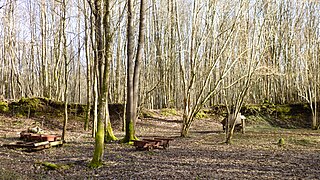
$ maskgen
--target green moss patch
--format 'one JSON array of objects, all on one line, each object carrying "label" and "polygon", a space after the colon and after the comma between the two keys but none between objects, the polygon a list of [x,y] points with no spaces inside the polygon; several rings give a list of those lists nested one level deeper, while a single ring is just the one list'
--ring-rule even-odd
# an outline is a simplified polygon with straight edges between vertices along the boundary
[{"label": "green moss patch", "polygon": [[35,112],[42,112],[46,106],[48,100],[43,98],[21,98],[18,102],[14,102],[10,103],[9,107],[11,112],[15,115],[19,117],[26,116],[34,116]]},{"label": "green moss patch", "polygon": [[0,101],[0,113],[5,113],[9,112],[9,107],[7,102]]},{"label": "green moss patch", "polygon": [[254,105],[250,104],[251,105],[246,105],[242,107],[241,111],[245,114],[250,115],[258,115],[261,111],[261,106]]},{"label": "green moss patch", "polygon": [[254,124],[259,121],[260,122],[264,121],[272,126],[276,127],[293,129],[298,128],[311,128],[311,111],[308,105],[304,103],[290,104],[277,105],[268,103],[262,103],[264,104],[251,105],[247,105],[242,108],[241,111],[244,115],[251,118],[247,118],[247,124]]},{"label": "green moss patch", "polygon": [[162,108],[160,114],[163,116],[171,116],[174,115],[172,116],[177,115],[177,113],[176,109],[170,108],[164,108],[163,110]]},{"label": "green moss patch", "polygon": [[285,141],[284,138],[280,138],[278,141],[278,146],[282,147],[283,146],[285,145]]},{"label": "green moss patch", "polygon": [[57,164],[49,162],[38,162],[35,164],[42,165],[44,167],[48,170],[59,170],[57,169],[62,170],[66,170],[71,168],[71,164]]},{"label": "green moss patch", "polygon": [[208,114],[203,111],[201,111],[197,113],[195,117],[198,119],[204,119],[209,117],[209,114]]},{"label": "green moss patch", "polygon": [[154,118],[158,116],[157,113],[154,112],[154,111],[143,108],[141,111],[139,116],[142,118]]},{"label": "green moss patch", "polygon": [[88,167],[92,169],[96,169],[102,167],[104,165],[103,162],[99,161],[101,162],[93,162],[91,161],[88,166]]},{"label": "green moss patch", "polygon": [[308,147],[315,146],[318,142],[314,139],[306,137],[302,138],[290,138],[289,140],[290,144],[292,144],[302,146]]}]

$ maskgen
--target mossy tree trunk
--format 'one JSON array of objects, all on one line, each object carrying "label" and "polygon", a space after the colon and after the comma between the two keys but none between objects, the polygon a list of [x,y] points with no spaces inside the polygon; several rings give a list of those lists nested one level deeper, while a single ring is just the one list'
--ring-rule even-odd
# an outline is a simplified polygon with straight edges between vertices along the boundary
[{"label": "mossy tree trunk", "polygon": [[128,142],[137,139],[135,135],[135,128],[137,116],[139,92],[140,70],[140,64],[142,60],[143,56],[143,51],[145,31],[145,1],[141,0],[140,5],[140,13],[139,32],[137,52],[135,60],[134,59],[134,38],[133,23],[132,19],[133,15],[133,10],[132,12],[133,5],[131,0],[128,0],[127,7],[128,5],[127,28],[127,62],[128,66],[127,71],[127,92],[126,117],[125,136],[122,142]]},{"label": "mossy tree trunk", "polygon": [[105,141],[113,141],[117,140],[117,139],[113,132],[112,127],[110,120],[109,110],[108,105],[108,101],[107,94],[109,87],[110,67],[110,65],[112,57],[112,41],[110,13],[109,2],[110,1],[104,0],[105,1],[104,3],[105,9],[103,21],[104,27],[104,44],[105,62],[104,75],[105,77],[103,82],[104,82],[103,86],[105,86],[106,99],[105,102]]},{"label": "mossy tree trunk", "polygon": [[[113,131],[110,121],[111,120],[107,121],[106,120],[105,135],[105,142],[114,141],[118,140],[118,138],[114,135]],[[111,119],[109,118],[107,117],[107,119]]]},{"label": "mossy tree trunk", "polygon": [[133,29],[132,15],[133,17],[132,10],[132,2],[133,1],[129,0],[127,2],[127,9],[128,7],[127,14],[127,64],[127,90],[126,107],[126,111],[125,132],[125,136],[123,140],[123,142],[128,142],[135,139],[134,135],[135,135],[134,127],[134,123],[135,119],[133,116],[133,61],[133,48],[134,50],[133,41]]},{"label": "mossy tree trunk", "polygon": [[109,1],[105,0],[95,0],[94,3],[95,27],[95,34],[97,53],[95,60],[98,64],[94,70],[97,76],[98,96],[98,110],[97,131],[95,137],[95,145],[93,157],[89,165],[90,167],[94,168],[98,167],[102,165],[104,150],[105,123],[108,112],[107,104],[108,94],[108,85],[109,73],[108,75],[109,70],[107,66],[109,60],[109,56],[111,48],[110,49],[110,44],[105,44],[103,32],[103,28],[108,28],[108,25],[103,26],[103,14],[106,13],[108,17],[109,13]]},{"label": "mossy tree trunk", "polygon": [[104,128],[105,110],[105,105],[106,99],[101,93],[99,97],[98,114],[97,131],[95,135],[95,141],[94,152],[93,157],[89,165],[90,167],[95,168],[96,168],[102,165],[104,152],[104,132],[105,126]]}]

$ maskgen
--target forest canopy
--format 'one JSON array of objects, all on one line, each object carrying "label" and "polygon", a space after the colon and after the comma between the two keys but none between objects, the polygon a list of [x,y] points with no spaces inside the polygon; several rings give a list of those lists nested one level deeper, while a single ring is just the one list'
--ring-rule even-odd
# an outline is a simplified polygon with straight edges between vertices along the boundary
[{"label": "forest canopy", "polygon": [[[234,95],[243,85],[248,72],[252,72],[249,91],[245,99],[245,103],[260,103],[264,101],[275,103],[306,102],[314,102],[318,100],[320,76],[319,72],[319,36],[320,6],[317,1],[241,0],[232,1],[204,0],[187,1],[183,0],[163,1],[148,0],[146,4],[146,33],[140,81],[140,104],[148,108],[160,108],[171,107],[182,108],[186,88],[190,91],[190,101],[195,102],[213,92],[205,105],[223,104],[226,99],[232,100]],[[0,95],[7,99],[18,99],[22,97],[46,97],[57,100],[64,100],[65,70],[69,81],[68,98],[70,102],[86,103],[87,78],[92,78],[92,60],[95,55],[95,41],[92,31],[94,15],[87,1],[75,0],[66,1],[66,9],[57,0],[28,0],[24,1],[6,0],[0,2],[0,37],[1,41],[0,48]],[[123,103],[125,98],[126,78],[126,2],[121,0],[113,0],[111,4],[112,56],[110,63],[109,103]],[[134,14],[133,18],[135,31],[137,33],[139,18],[139,3],[134,3],[133,10]],[[62,31],[66,32],[66,52],[63,51]],[[67,69],[62,57],[66,54],[68,65]],[[66,12],[65,27],[63,23],[62,12]]]}]

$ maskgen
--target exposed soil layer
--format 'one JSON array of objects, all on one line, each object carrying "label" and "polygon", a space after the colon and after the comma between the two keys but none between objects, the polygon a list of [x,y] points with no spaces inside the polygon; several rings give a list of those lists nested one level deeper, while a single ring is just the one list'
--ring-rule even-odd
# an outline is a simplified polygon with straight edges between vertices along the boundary
[{"label": "exposed soil layer", "polygon": [[[83,124],[81,119],[77,118],[70,121],[67,136],[67,143],[58,148],[52,148],[34,152],[26,152],[20,149],[7,149],[1,145],[19,140],[19,132],[33,126],[38,125],[48,133],[55,134],[61,134],[62,119],[52,118],[35,118],[31,119],[0,116],[0,179],[259,179],[320,179],[320,145],[319,132],[305,129],[284,129],[254,124],[247,128],[246,134],[235,133],[233,145],[227,145],[223,143],[225,137],[218,119],[212,118],[199,120],[194,123],[188,138],[180,138],[181,119],[177,116],[159,116],[155,118],[146,118],[137,122],[137,134],[139,138],[166,137],[174,138],[168,149],[154,149],[150,151],[138,151],[131,145],[114,143],[106,144],[104,158],[105,165],[97,169],[87,168],[93,153],[94,141],[90,133],[82,130]],[[55,164],[59,167],[53,169],[43,164],[47,162]],[[277,143],[281,137],[285,140],[285,145],[280,147]],[[124,137],[122,131],[114,131],[118,138]]]}]

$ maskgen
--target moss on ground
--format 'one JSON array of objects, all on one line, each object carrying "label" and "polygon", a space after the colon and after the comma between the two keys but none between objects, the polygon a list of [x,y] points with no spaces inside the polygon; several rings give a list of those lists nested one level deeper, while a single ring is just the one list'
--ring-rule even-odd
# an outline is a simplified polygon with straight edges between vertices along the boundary
[{"label": "moss on ground", "polygon": [[7,102],[1,101],[0,102],[0,113],[8,113],[9,111],[9,107]]},{"label": "moss on ground", "polygon": [[154,112],[150,110],[143,108],[141,111],[139,116],[142,118],[153,118],[157,117],[157,114]]},{"label": "moss on ground", "polygon": [[11,102],[9,105],[10,111],[15,115],[19,117],[28,116],[34,116],[35,112],[42,112],[43,110],[46,106],[47,99],[43,98],[22,98],[17,102]]},{"label": "moss on ground", "polygon": [[177,109],[169,108],[165,108],[161,109],[160,115],[161,114],[163,116],[172,116],[173,114],[173,116],[178,114],[176,110]]},{"label": "moss on ground", "polygon": [[88,167],[92,169],[96,169],[102,167],[104,164],[102,161],[96,162],[91,161],[88,165]]},{"label": "moss on ground", "polygon": [[290,144],[302,146],[306,147],[310,147],[314,146],[318,144],[318,142],[317,138],[310,137],[306,137],[306,136],[304,137],[296,137],[298,138],[291,137],[288,141]]},{"label": "moss on ground", "polygon": [[273,127],[290,128],[290,129],[295,128],[311,128],[311,113],[310,109],[308,105],[304,103],[290,104],[277,105],[269,103],[263,103],[265,104],[249,105],[244,106],[241,110],[246,117],[251,117],[247,119],[248,124],[253,123],[253,124],[258,121],[262,122],[264,121],[268,123]]},{"label": "moss on ground", "polygon": [[285,145],[285,141],[284,138],[280,138],[278,141],[278,146],[283,147]]},{"label": "moss on ground", "polygon": [[[64,111],[64,102],[51,100],[46,98],[42,98],[35,97],[31,98],[22,98],[18,101],[14,101],[7,104],[4,102],[0,102],[0,113],[10,112],[13,115],[17,117],[32,117],[52,114],[55,116],[62,116]],[[86,105],[78,104],[69,104],[68,107],[68,112],[73,115],[80,116],[84,115],[86,109]]]},{"label": "moss on ground", "polygon": [[62,170],[66,170],[71,168],[71,164],[59,164],[48,162],[37,162],[34,164],[38,164],[43,166],[48,170],[58,170],[58,169]]},{"label": "moss on ground", "polygon": [[209,114],[204,111],[201,111],[197,113],[195,117],[198,119],[204,119],[209,117]]}]

